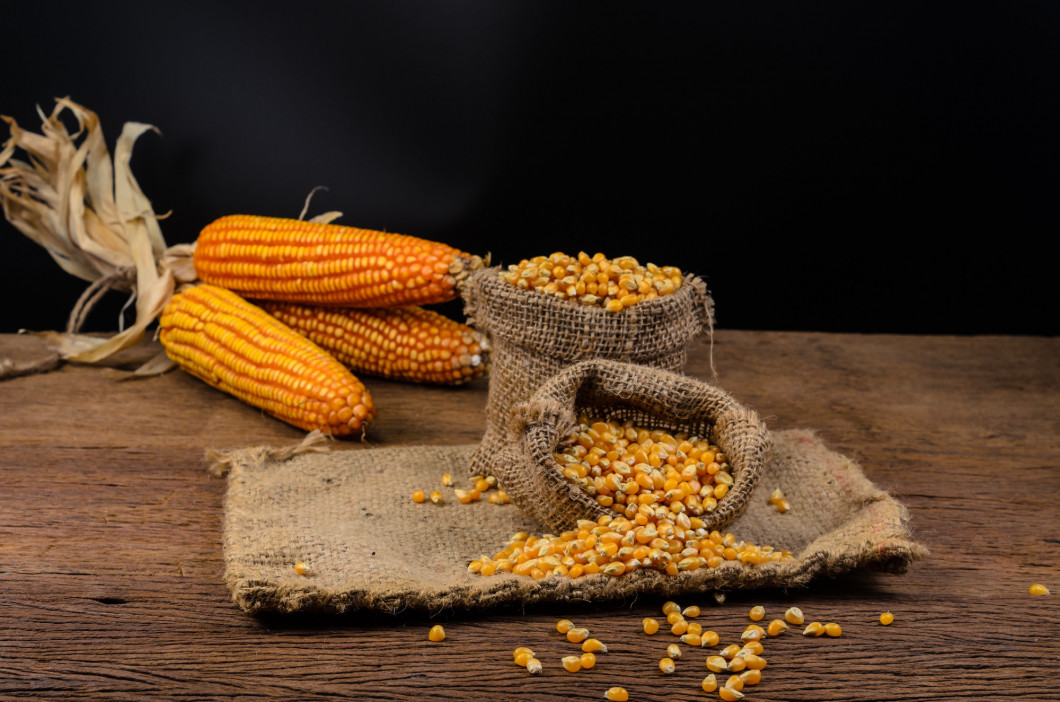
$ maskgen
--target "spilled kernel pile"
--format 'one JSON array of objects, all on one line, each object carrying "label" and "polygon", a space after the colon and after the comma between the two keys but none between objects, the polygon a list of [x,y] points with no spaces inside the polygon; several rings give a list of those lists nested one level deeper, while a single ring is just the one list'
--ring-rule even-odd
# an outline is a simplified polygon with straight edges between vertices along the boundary
[{"label": "spilled kernel pile", "polygon": [[770,495],[769,502],[774,505],[777,511],[781,513],[785,513],[789,511],[791,507],[789,501],[784,496],[781,490],[778,488]]},{"label": "spilled kernel pile", "polygon": [[727,458],[720,448],[697,436],[682,432],[671,435],[667,432],[634,427],[632,422],[619,423],[582,416],[565,440],[566,448],[554,455],[564,476],[591,494],[599,504],[631,519],[642,513],[689,528],[694,526],[690,519],[713,511],[732,485],[733,478]]},{"label": "spilled kernel pile", "polygon": [[585,251],[572,256],[557,251],[548,257],[538,256],[510,266],[500,274],[503,280],[522,289],[531,290],[586,305],[599,306],[611,312],[618,312],[637,303],[673,293],[682,285],[683,277],[680,269],[672,266],[659,267],[652,263],[642,266],[635,258],[628,256],[609,259],[600,252],[590,257]]},{"label": "spilled kernel pile", "polygon": [[[506,493],[497,487],[496,479],[492,476],[476,476],[470,478],[470,488],[466,490],[457,488],[453,488],[454,495],[461,504],[469,504],[480,500],[483,494],[489,493],[486,500],[492,504],[503,505],[511,502]],[[413,502],[422,503],[428,499],[423,490],[417,490],[412,493]],[[438,491],[432,491],[429,495],[430,501],[435,504],[442,504],[444,496]],[[442,474],[441,481],[444,486],[453,487],[454,483],[450,473]]]}]

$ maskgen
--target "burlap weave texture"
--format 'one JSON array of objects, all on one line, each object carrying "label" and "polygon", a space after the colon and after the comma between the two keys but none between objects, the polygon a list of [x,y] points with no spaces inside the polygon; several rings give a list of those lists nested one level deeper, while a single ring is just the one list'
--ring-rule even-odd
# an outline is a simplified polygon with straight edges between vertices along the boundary
[{"label": "burlap weave texture", "polygon": [[[464,474],[473,446],[428,446],[338,450],[317,454],[310,445],[277,451],[261,448],[229,453],[218,462],[229,473],[224,512],[225,580],[236,603],[247,612],[443,611],[481,609],[504,604],[620,599],[640,594],[676,596],[722,589],[802,586],[817,578],[866,567],[899,573],[927,550],[911,539],[905,507],[869,482],[855,463],[830,450],[809,431],[775,432],[760,484],[742,515],[727,527],[738,537],[794,551],[794,561],[748,566],[734,561],[672,577],[644,569],[621,576],[552,577],[541,580],[507,574],[485,577],[467,572],[468,561],[500,550],[511,535],[519,531],[540,532],[540,527],[513,505],[499,506],[483,501],[462,506],[447,489],[443,505],[412,502],[412,491],[436,484],[441,473]],[[781,515],[768,502],[769,492],[780,487],[793,505],[790,512]],[[304,560],[311,569],[308,577],[295,574],[294,563]]]}]

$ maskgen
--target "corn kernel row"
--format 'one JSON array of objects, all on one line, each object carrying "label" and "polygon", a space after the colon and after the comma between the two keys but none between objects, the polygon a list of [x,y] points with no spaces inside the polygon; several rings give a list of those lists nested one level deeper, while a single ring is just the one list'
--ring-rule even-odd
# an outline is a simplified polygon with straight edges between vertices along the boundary
[{"label": "corn kernel row", "polygon": [[599,306],[611,312],[618,312],[637,303],[673,293],[682,285],[683,277],[680,269],[672,266],[659,267],[652,263],[642,266],[635,258],[627,256],[610,259],[600,252],[590,257],[585,251],[572,256],[557,251],[548,257],[540,256],[523,260],[500,273],[502,279],[520,289],[531,290],[586,305]]},{"label": "corn kernel row", "polygon": [[593,496],[600,505],[632,519],[639,513],[650,514],[660,520],[668,520],[687,529],[693,526],[692,519],[715,510],[719,500],[723,499],[734,481],[726,456],[719,447],[686,432],[671,433],[634,427],[630,420],[623,423],[582,416],[563,441],[564,448],[554,456],[565,477]]}]

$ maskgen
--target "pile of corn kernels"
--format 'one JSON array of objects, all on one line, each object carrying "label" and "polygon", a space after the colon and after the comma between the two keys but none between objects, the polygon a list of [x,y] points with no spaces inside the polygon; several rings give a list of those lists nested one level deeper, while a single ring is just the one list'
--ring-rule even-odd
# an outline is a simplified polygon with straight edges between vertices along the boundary
[{"label": "pile of corn kernels", "polygon": [[624,256],[611,260],[601,253],[590,256],[584,251],[572,256],[557,251],[548,257],[540,256],[523,260],[500,273],[502,279],[522,289],[531,290],[586,305],[600,306],[611,312],[618,312],[637,303],[673,293],[683,284],[682,270],[672,266],[660,267],[650,263],[643,267],[634,257]]}]

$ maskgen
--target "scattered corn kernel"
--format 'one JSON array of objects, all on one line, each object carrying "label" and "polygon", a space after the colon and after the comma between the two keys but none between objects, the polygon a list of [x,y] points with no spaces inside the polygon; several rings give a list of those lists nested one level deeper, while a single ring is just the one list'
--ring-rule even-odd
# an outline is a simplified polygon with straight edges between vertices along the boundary
[{"label": "scattered corn kernel", "polygon": [[444,629],[441,625],[435,625],[429,630],[428,639],[433,642],[438,642],[443,641],[446,637]]},{"label": "scattered corn kernel", "polygon": [[761,626],[752,624],[747,627],[741,635],[741,639],[744,641],[755,641],[759,640],[764,636],[766,632]]},{"label": "scattered corn kernel", "polygon": [[527,663],[530,659],[535,657],[534,651],[526,647],[519,647],[514,650],[513,655],[515,664],[521,667],[526,667]]},{"label": "scattered corn kernel", "polygon": [[781,513],[786,513],[790,511],[791,507],[790,502],[786,499],[780,499],[775,505],[777,511]]},{"label": "scattered corn kernel", "polygon": [[584,641],[581,647],[583,652],[594,653],[607,653],[608,650],[606,644],[595,638],[589,638]]},{"label": "scattered corn kernel", "polygon": [[706,666],[710,671],[715,673],[728,672],[729,670],[729,662],[721,656],[710,656],[706,658]]},{"label": "scattered corn kernel", "polygon": [[582,667],[580,657],[572,655],[561,658],[561,664],[564,669],[569,672],[578,672]]},{"label": "scattered corn kernel", "polygon": [[744,685],[754,685],[761,681],[761,669],[748,669],[738,675]]},{"label": "scattered corn kernel", "polygon": [[675,671],[675,663],[673,659],[669,657],[663,657],[659,662],[659,670],[665,674],[673,674]]},{"label": "scattered corn kernel", "polygon": [[573,623],[567,619],[562,619],[557,622],[556,627],[558,633],[565,634],[569,631],[574,627]]},{"label": "scattered corn kernel", "polygon": [[687,633],[681,637],[681,641],[687,645],[695,647],[702,647],[702,640],[701,636],[696,634]]},{"label": "scattered corn kernel", "polygon": [[543,666],[540,660],[534,657],[530,657],[527,661],[525,666],[528,672],[533,675],[539,674],[543,671]]},{"label": "scattered corn kernel", "polygon": [[744,694],[740,691],[730,687],[722,687],[719,691],[719,697],[727,702],[733,702],[743,698]]},{"label": "scattered corn kernel", "polygon": [[783,620],[779,619],[774,619],[767,625],[766,632],[770,637],[778,636],[789,628],[787,623]]},{"label": "scattered corn kernel", "polygon": [[451,487],[453,484],[453,479],[451,473],[446,473],[441,476],[441,482],[444,486]]},{"label": "scattered corn kernel", "polygon": [[738,691],[742,691],[744,683],[740,675],[731,675],[725,684],[724,687],[730,688]]},{"label": "scattered corn kernel", "polygon": [[566,638],[572,643],[582,643],[589,635],[589,630],[586,628],[572,627],[566,633]]},{"label": "scattered corn kernel", "polygon": [[423,503],[426,499],[426,495],[424,491],[420,490],[413,491],[412,497],[413,501],[417,503]]},{"label": "scattered corn kernel", "polygon": [[681,636],[686,634],[689,626],[688,622],[682,619],[675,622],[671,628],[671,633],[676,636]]},{"label": "scattered corn kernel", "polygon": [[819,622],[812,622],[806,626],[803,632],[803,636],[822,636],[825,632],[825,627]]},{"label": "scattered corn kernel", "polygon": [[700,616],[701,612],[701,607],[693,605],[686,608],[682,611],[682,615],[689,618],[694,618]]},{"label": "scattered corn kernel", "polygon": [[833,637],[840,637],[842,634],[842,630],[840,625],[836,623],[829,623],[824,626],[824,631],[828,636]]},{"label": "scattered corn kernel", "polygon": [[789,624],[796,625],[802,625],[804,622],[804,616],[801,610],[797,607],[790,607],[785,613],[784,618]]},{"label": "scattered corn kernel", "polygon": [[718,685],[715,673],[711,673],[702,680],[701,687],[704,692],[713,692],[717,689]]},{"label": "scattered corn kernel", "polygon": [[718,644],[720,640],[719,635],[713,631],[706,631],[701,634],[702,646],[705,647],[712,647]]},{"label": "scattered corn kernel", "polygon": [[591,652],[587,652],[582,654],[579,658],[580,665],[584,669],[590,669],[595,666],[596,662],[596,656]]},{"label": "scattered corn kernel", "polygon": [[768,664],[766,659],[754,654],[750,654],[742,657],[745,667],[752,670],[761,670]]},{"label": "scattered corn kernel", "polygon": [[604,697],[609,702],[628,702],[629,698],[628,692],[623,687],[612,687],[605,692]]},{"label": "scattered corn kernel", "polygon": [[670,644],[667,648],[667,656],[673,659],[677,659],[681,658],[682,654],[680,647],[676,644]]},{"label": "scattered corn kernel", "polygon": [[765,608],[761,605],[752,607],[749,613],[749,617],[754,621],[759,621],[763,619],[765,615]]},{"label": "scattered corn kernel", "polygon": [[747,667],[746,659],[744,657],[736,656],[729,662],[728,668],[730,672],[738,673]]},{"label": "scattered corn kernel", "polygon": [[741,647],[737,644],[733,644],[720,651],[719,655],[727,659],[732,659],[739,651]]},{"label": "scattered corn kernel", "polygon": [[1034,595],[1049,595],[1050,593],[1049,589],[1045,586],[1041,584],[1032,584],[1029,589],[1029,594]]},{"label": "scattered corn kernel", "polygon": [[894,615],[890,612],[885,612],[880,614],[879,619],[880,624],[886,626],[891,624],[894,620]]},{"label": "scattered corn kernel", "polygon": [[653,635],[659,631],[659,622],[653,618],[644,618],[642,623],[644,634]]},{"label": "scattered corn kernel", "polygon": [[298,561],[294,566],[295,572],[300,575],[305,576],[309,575],[310,570],[307,564],[303,561]]},{"label": "scattered corn kernel", "polygon": [[662,613],[667,615],[673,612],[680,612],[681,610],[680,606],[676,602],[672,601],[668,601],[663,604],[662,609]]},{"label": "scattered corn kernel", "polygon": [[433,491],[429,494],[429,498],[433,504],[440,504],[442,501],[442,494],[437,491]]}]

